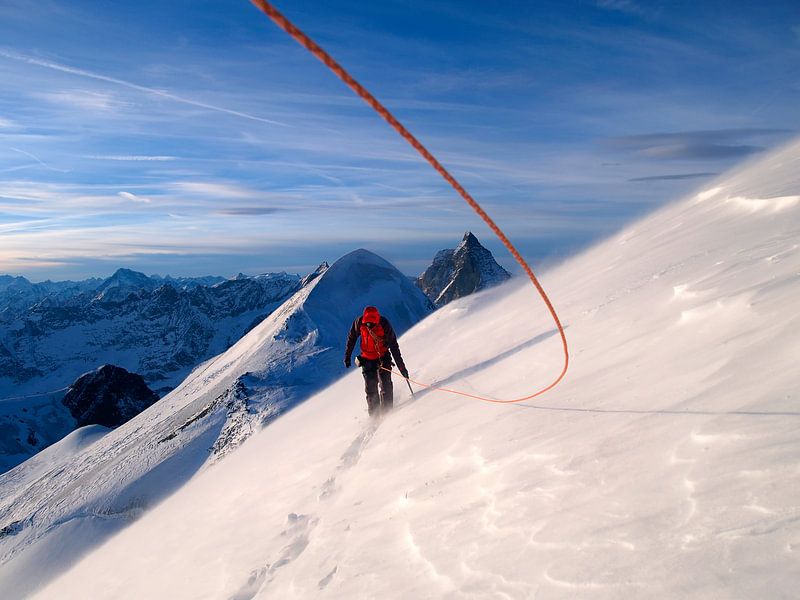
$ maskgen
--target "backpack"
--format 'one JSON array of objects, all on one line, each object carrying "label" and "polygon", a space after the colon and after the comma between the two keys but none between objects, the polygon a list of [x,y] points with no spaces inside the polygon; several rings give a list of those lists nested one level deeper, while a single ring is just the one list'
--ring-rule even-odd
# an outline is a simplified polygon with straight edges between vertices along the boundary
[{"label": "backpack", "polygon": [[378,309],[372,305],[365,308],[361,323],[361,356],[366,359],[372,360],[376,360],[383,356],[387,351],[384,339],[385,332],[381,324],[380,315]]}]

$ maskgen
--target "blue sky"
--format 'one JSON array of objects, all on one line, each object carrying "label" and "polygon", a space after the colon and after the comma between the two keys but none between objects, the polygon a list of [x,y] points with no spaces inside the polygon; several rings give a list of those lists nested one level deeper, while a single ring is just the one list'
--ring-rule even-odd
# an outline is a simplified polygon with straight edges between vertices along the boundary
[{"label": "blue sky", "polygon": [[[22,274],[34,280],[104,276],[121,266],[164,275],[238,274],[283,270],[303,273],[358,246],[378,252],[411,275],[421,271],[439,248],[455,246],[465,230],[473,230],[507,267],[511,264],[481,222],[415,152],[334,77],[245,0],[99,1],[1,0],[0,17],[0,273]],[[540,2],[287,0],[276,5],[347,67],[423,141],[487,209],[536,266],[559,258],[666,202],[700,187],[723,170],[797,136],[800,97],[800,5],[796,2],[645,2],[614,0]]]}]

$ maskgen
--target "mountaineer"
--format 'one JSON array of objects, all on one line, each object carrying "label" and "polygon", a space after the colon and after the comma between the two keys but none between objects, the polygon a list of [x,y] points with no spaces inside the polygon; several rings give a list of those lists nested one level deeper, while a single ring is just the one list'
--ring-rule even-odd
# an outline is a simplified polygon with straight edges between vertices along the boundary
[{"label": "mountaineer", "polygon": [[408,372],[404,363],[393,327],[386,317],[381,316],[377,308],[373,306],[367,306],[362,315],[356,318],[348,333],[344,362],[346,368],[351,367],[351,356],[360,335],[361,352],[356,358],[356,364],[361,367],[365,383],[365,389],[369,415],[377,416],[393,407],[392,357],[404,379],[408,379]]}]

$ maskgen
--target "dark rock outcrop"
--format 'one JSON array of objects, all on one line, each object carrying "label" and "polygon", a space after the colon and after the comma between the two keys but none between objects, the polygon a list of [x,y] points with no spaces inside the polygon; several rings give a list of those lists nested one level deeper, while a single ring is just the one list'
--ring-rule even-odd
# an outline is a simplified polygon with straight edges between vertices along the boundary
[{"label": "dark rock outcrop", "polygon": [[141,376],[116,366],[107,364],[78,378],[70,387],[62,401],[75,419],[78,427],[95,424],[107,427],[116,427],[126,422],[153,404],[159,399],[157,394],[149,389]]},{"label": "dark rock outcrop", "polygon": [[495,261],[490,251],[483,247],[471,232],[466,232],[458,248],[442,250],[436,254],[432,264],[416,279],[416,284],[436,306],[440,307],[454,300],[506,281],[511,275]]}]

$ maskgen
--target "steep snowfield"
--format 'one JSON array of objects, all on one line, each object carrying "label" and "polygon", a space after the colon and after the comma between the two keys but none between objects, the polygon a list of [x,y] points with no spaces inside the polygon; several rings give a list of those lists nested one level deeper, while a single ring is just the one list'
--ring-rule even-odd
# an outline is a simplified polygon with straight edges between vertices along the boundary
[{"label": "steep snowfield", "polygon": [[[354,372],[271,424],[225,460],[195,476],[178,491],[48,585],[36,598],[189,598],[193,599],[306,598],[796,598],[800,571],[800,374],[797,369],[800,341],[800,142],[720,179],[712,188],[664,209],[546,275],[543,279],[567,327],[573,362],[567,379],[546,397],[516,405],[494,405],[431,391],[401,396],[399,407],[378,424],[367,420],[360,375]],[[413,377],[499,398],[522,396],[549,382],[560,366],[559,340],[531,286],[514,282],[449,304],[401,337],[401,346]]]},{"label": "steep snowfield", "polygon": [[79,452],[69,437],[48,449],[46,462],[38,455],[0,477],[0,596],[4,599],[24,597],[105,538],[132,521],[206,467],[220,459],[293,403],[304,399],[344,373],[342,343],[353,318],[371,301],[377,301],[400,333],[430,313],[431,305],[422,292],[391,264],[364,249],[350,253],[325,269],[229,350],[199,366],[182,385],[148,409]]},{"label": "steep snowfield", "polygon": [[32,284],[23,278],[0,277],[0,474],[14,467],[77,428],[76,420],[62,404],[65,390],[82,375],[108,363],[141,375],[155,392],[162,397],[186,379],[196,365],[228,349],[248,331],[301,288],[300,276],[278,273],[224,280],[214,277],[183,279],[152,277],[126,269],[121,269],[104,281],[94,279],[81,282],[48,282]]}]

